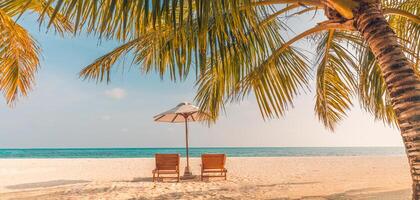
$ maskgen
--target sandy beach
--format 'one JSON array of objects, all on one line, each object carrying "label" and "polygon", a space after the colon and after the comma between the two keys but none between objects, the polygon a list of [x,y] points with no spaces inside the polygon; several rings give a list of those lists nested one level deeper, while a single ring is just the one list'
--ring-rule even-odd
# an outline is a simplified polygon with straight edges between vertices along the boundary
[{"label": "sandy beach", "polygon": [[[365,199],[410,199],[410,177],[406,158],[401,156],[347,156],[345,157],[310,157],[228,158],[227,164],[228,174],[228,181],[216,178],[209,181],[201,182],[197,176],[194,180],[184,180],[179,183],[169,182],[152,183],[151,178],[151,171],[154,165],[154,160],[149,158],[115,159],[0,159],[0,199]],[[191,162],[192,171],[196,176],[199,172],[199,159],[193,158]]]}]

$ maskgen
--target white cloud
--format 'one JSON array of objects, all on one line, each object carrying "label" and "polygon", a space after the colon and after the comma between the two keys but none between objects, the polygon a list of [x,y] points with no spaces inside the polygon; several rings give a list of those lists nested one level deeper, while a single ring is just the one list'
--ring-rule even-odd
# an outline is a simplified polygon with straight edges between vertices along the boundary
[{"label": "white cloud", "polygon": [[126,96],[127,95],[125,90],[121,88],[114,88],[110,90],[107,90],[105,91],[105,95],[111,98],[119,100],[125,98]]}]

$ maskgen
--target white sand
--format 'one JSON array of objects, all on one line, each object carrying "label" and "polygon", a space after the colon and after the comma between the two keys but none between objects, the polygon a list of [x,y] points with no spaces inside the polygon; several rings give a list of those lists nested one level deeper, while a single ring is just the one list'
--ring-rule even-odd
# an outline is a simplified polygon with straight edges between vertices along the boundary
[{"label": "white sand", "polygon": [[[409,199],[411,183],[407,161],[405,157],[393,156],[394,157],[376,156],[374,157],[286,157],[264,158],[227,158],[228,180],[214,179],[204,182],[199,181],[199,177],[190,181],[155,183],[151,182],[151,171],[154,165],[154,160],[145,158],[131,159],[0,159],[0,199]],[[191,162],[194,175],[199,173],[199,159],[193,158]]]}]

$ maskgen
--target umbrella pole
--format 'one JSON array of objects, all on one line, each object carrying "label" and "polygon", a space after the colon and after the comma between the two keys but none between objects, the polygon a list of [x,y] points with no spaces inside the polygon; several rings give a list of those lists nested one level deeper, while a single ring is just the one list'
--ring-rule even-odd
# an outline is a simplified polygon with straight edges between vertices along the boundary
[{"label": "umbrella pole", "polygon": [[188,177],[193,175],[192,174],[190,171],[189,166],[189,153],[188,136],[188,117],[189,116],[185,117],[185,128],[186,144],[186,153],[187,163],[184,173],[184,177]]}]

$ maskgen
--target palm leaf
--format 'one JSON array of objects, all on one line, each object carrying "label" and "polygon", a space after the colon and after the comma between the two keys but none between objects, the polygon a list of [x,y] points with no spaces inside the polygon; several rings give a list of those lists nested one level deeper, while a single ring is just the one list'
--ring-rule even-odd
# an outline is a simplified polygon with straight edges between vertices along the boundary
[{"label": "palm leaf", "polygon": [[[47,7],[45,0],[5,0],[0,2],[0,9],[6,12],[7,15],[18,18],[26,11],[30,11],[39,15],[38,20],[41,22],[51,18],[55,12],[53,7]],[[66,17],[59,13],[56,13],[52,22],[52,27],[54,28],[55,32],[62,36],[66,33],[74,31],[72,23]],[[44,13],[46,14],[41,14]]]},{"label": "palm leaf", "polygon": [[[60,12],[75,22],[76,32],[85,28],[88,32],[96,34],[101,38],[116,39],[123,41],[123,45],[98,59],[81,72],[81,77],[109,81],[110,71],[118,59],[129,53],[133,55],[132,63],[138,65],[142,71],[149,72],[156,71],[162,76],[169,74],[172,80],[185,79],[190,70],[190,66],[195,64],[196,68],[198,92],[196,99],[200,106],[211,113],[216,117],[226,102],[241,100],[251,92],[254,92],[264,117],[281,116],[291,104],[293,97],[299,93],[299,89],[307,85],[309,73],[305,58],[297,49],[289,47],[289,42],[284,42],[282,34],[288,32],[286,25],[279,20],[283,14],[285,19],[322,8],[322,2],[316,1],[255,1],[251,0],[235,1],[174,0],[156,1],[143,0],[135,1],[113,0],[90,1],[76,0],[48,0],[47,5],[56,7],[52,18]],[[393,119],[382,81],[377,79],[380,75],[374,64],[367,62],[370,52],[361,41],[358,35],[342,31],[333,26],[325,28],[331,30],[314,40],[318,43],[317,66],[317,104],[315,109],[320,120],[332,130],[345,115],[352,103],[352,97],[359,96],[363,108],[372,113],[377,118],[389,122]],[[387,18],[399,37],[410,60],[418,66],[419,60],[419,46],[418,35],[420,31],[416,22],[419,6],[417,0],[383,0],[383,9],[397,9],[409,14],[411,17],[389,14]],[[313,28],[308,34],[322,30]],[[273,4],[281,4],[285,7],[274,7]],[[349,45],[345,47],[346,40]],[[50,26],[54,20],[50,20]],[[303,10],[294,11],[299,8]]]},{"label": "palm leaf", "polygon": [[316,95],[315,112],[320,120],[329,129],[334,130],[336,125],[346,114],[346,112],[352,104],[351,100],[353,92],[356,87],[356,81],[354,71],[356,69],[356,65],[354,62],[354,58],[346,48],[342,46],[341,42],[348,37],[346,34],[333,30],[331,30],[322,34],[318,40],[319,44],[317,48],[317,62]]},{"label": "palm leaf", "polygon": [[[172,79],[183,78],[188,74],[192,60],[201,57],[202,46],[193,41],[202,41],[206,46],[204,54],[206,58],[202,61],[213,63],[222,61],[222,65],[231,65],[235,62],[251,62],[249,55],[251,51],[260,57],[264,57],[277,41],[279,32],[283,27],[274,19],[267,19],[260,17],[255,18],[256,13],[248,16],[245,11],[237,11],[241,13],[241,17],[237,20],[234,14],[229,12],[211,17],[208,22],[207,36],[203,39],[201,35],[198,21],[194,20],[190,22],[189,16],[185,17],[183,24],[189,24],[190,28],[192,32],[185,32],[185,30],[179,27],[175,29],[171,26],[161,24],[159,30],[150,26],[144,34],[115,49],[114,53],[107,54],[97,60],[82,71],[81,75],[86,78],[94,78],[105,77],[101,72],[107,73],[106,77],[109,77],[109,71],[117,59],[130,51],[126,51],[116,54],[115,52],[129,47],[134,59],[132,63],[140,65],[142,70],[147,72],[156,71],[163,75],[168,69]],[[261,15],[265,15],[266,11],[262,9],[253,11]],[[203,71],[207,65],[203,67],[199,64],[200,69],[195,70],[198,72]],[[231,60],[231,55],[237,53],[236,60]],[[234,29],[229,29],[229,27],[237,27]],[[112,59],[114,62],[107,62]],[[225,26],[227,22],[230,26]],[[97,75],[89,74],[91,72]]]},{"label": "palm leaf", "polygon": [[25,29],[15,23],[13,19],[9,16],[0,8],[0,84],[0,90],[4,93],[7,103],[10,104],[20,95],[27,95],[28,92],[32,87],[34,83],[34,76],[39,66],[39,62],[38,57],[39,53],[39,49],[36,43]]},{"label": "palm leaf", "polygon": [[[383,5],[384,9],[392,9],[399,12],[400,14],[395,15],[391,14],[387,17],[390,25],[396,33],[399,38],[402,45],[407,53],[407,56],[414,64],[418,69],[420,66],[420,40],[417,38],[420,38],[420,1],[414,0],[394,1],[396,0],[383,0]],[[416,20],[414,20],[403,15],[401,13],[406,13],[411,15]]]},{"label": "palm leaf", "polygon": [[387,93],[385,82],[381,73],[380,68],[376,61],[372,52],[370,52],[369,48],[366,48],[360,53],[359,58],[360,71],[359,76],[359,96],[362,108],[374,115],[375,119],[384,121],[384,123],[396,125],[396,117],[390,101],[388,91]]}]

